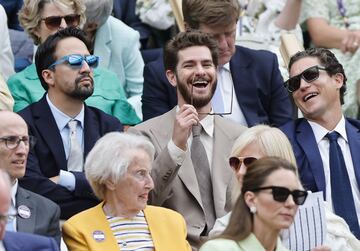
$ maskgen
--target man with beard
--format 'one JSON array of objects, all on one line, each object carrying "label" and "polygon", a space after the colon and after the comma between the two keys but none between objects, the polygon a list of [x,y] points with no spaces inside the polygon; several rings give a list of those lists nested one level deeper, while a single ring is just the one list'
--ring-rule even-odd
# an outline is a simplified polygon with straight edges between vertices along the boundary
[{"label": "man with beard", "polygon": [[166,75],[169,81],[177,90],[178,104],[170,111],[128,130],[135,133],[140,133],[148,137],[154,145],[156,150],[152,174],[154,181],[155,187],[150,196],[149,202],[154,205],[163,206],[177,211],[183,215],[186,221],[188,233],[188,240],[195,250],[212,229],[215,219],[224,215],[231,207],[230,194],[233,175],[231,169],[226,162],[233,142],[245,128],[217,115],[208,115],[213,113],[210,101],[216,88],[216,68],[218,63],[216,42],[207,34],[195,32],[180,33],[168,43],[165,49],[164,59],[166,70]]},{"label": "man with beard", "polygon": [[34,149],[30,151],[25,176],[20,181],[20,185],[32,191],[40,194],[58,203],[61,209],[61,219],[66,219],[73,215],[98,203],[85,177],[83,170],[83,165],[85,157],[99,138],[108,132],[122,130],[122,125],[117,119],[97,109],[84,104],[84,100],[92,94],[94,89],[93,70],[98,64],[98,57],[90,55],[85,33],[78,29],[70,27],[59,31],[53,35],[49,36],[47,40],[39,46],[35,58],[36,69],[42,85],[47,91],[39,101],[30,105],[19,112],[29,126],[29,134],[37,137],[37,143]]}]

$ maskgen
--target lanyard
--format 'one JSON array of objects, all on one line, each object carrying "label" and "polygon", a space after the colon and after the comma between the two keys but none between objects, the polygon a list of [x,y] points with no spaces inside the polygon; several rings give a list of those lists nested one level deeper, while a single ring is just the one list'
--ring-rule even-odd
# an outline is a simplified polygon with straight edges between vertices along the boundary
[{"label": "lanyard", "polygon": [[344,1],[342,0],[337,0],[337,7],[339,12],[342,17],[346,28],[350,27],[349,26],[348,18],[346,14],[346,9],[344,3]]}]

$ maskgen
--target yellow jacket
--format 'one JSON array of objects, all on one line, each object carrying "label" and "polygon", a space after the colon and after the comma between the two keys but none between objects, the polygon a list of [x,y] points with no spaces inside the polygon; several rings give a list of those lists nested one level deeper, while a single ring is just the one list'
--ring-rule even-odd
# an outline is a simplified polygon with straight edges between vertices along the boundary
[{"label": "yellow jacket", "polygon": [[[120,249],[113,234],[102,208],[103,206],[103,202],[98,205],[82,212],[72,217],[64,223],[62,230],[63,230],[63,237],[69,251],[119,251]],[[145,217],[148,224],[149,228],[156,251],[191,251],[191,248],[186,239],[186,226],[183,217],[178,213],[172,210],[160,207],[151,206],[147,206],[144,211]]]}]

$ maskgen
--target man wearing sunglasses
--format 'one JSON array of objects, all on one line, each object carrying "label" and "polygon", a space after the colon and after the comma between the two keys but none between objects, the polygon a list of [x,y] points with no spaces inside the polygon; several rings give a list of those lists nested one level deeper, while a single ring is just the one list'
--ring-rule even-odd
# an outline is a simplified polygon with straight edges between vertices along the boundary
[{"label": "man wearing sunglasses", "polygon": [[331,211],[340,216],[346,221],[354,235],[359,239],[360,235],[359,221],[360,217],[360,156],[358,152],[360,148],[360,122],[356,120],[345,118],[342,112],[342,106],[346,89],[346,77],[343,67],[330,50],[319,48],[312,48],[305,51],[296,53],[290,60],[289,66],[290,78],[285,82],[285,86],[292,95],[296,105],[301,111],[304,117],[295,121],[287,123],[281,128],[289,138],[293,146],[302,182],[305,188],[314,192],[322,191]]},{"label": "man wearing sunglasses", "polygon": [[54,239],[42,236],[32,234],[22,233],[18,233],[6,231],[6,226],[8,221],[11,215],[7,214],[11,204],[11,182],[9,176],[4,170],[0,169],[0,250],[5,251],[16,251],[20,250],[27,251],[41,250],[46,251],[58,251],[59,249]]},{"label": "man wearing sunglasses", "polygon": [[[269,124],[275,126],[281,126],[293,118],[292,106],[288,95],[282,87],[283,80],[280,73],[276,55],[270,52],[254,50],[235,45],[235,38],[240,9],[238,0],[182,0],[182,7],[185,25],[186,29],[196,29],[212,35],[217,42],[219,53],[217,72],[218,86],[212,101],[214,111],[242,125],[251,126],[258,124]],[[176,89],[170,84],[165,75],[164,63],[161,56],[155,61],[151,62],[144,67],[144,86],[142,99],[144,120],[160,115],[172,109],[177,103]]]},{"label": "man wearing sunglasses", "polygon": [[35,138],[28,135],[28,129],[26,124],[22,117],[15,113],[8,111],[0,111],[0,144],[0,169],[5,171],[9,174],[12,186],[11,191],[11,202],[8,214],[13,216],[8,219],[6,227],[7,231],[35,233],[41,235],[54,237],[60,246],[61,235],[59,225],[60,207],[50,200],[42,196],[32,192],[19,186],[18,180],[24,176],[29,150],[35,143]]},{"label": "man wearing sunglasses", "polygon": [[155,186],[150,195],[149,202],[154,205],[163,206],[177,211],[183,215],[186,221],[189,241],[193,248],[198,248],[201,240],[206,237],[213,226],[215,219],[224,215],[231,208],[231,181],[234,177],[230,168],[226,168],[227,163],[226,159],[230,151],[233,142],[245,128],[218,115],[211,116],[207,114],[212,113],[211,102],[216,86],[217,46],[215,41],[208,34],[197,32],[184,32],[179,34],[166,45],[164,59],[166,70],[166,75],[169,81],[177,89],[178,105],[168,112],[138,125],[134,129],[130,128],[129,131],[141,133],[149,138],[154,145],[156,150],[152,174]]},{"label": "man wearing sunglasses", "polygon": [[89,53],[87,40],[84,32],[76,28],[69,27],[58,31],[53,35],[49,36],[47,40],[39,46],[35,59],[36,68],[42,85],[47,92],[39,101],[30,105],[19,113],[25,120],[29,126],[30,134],[37,138],[37,145],[30,151],[25,176],[20,182],[22,186],[37,193],[41,194],[59,204],[61,211],[61,219],[66,219],[83,210],[96,205],[98,201],[95,197],[85,177],[83,170],[83,165],[85,157],[99,138],[108,132],[115,131],[122,131],[122,125],[116,118],[106,114],[98,109],[87,106],[84,102],[94,91],[93,69],[98,65],[99,58]]}]

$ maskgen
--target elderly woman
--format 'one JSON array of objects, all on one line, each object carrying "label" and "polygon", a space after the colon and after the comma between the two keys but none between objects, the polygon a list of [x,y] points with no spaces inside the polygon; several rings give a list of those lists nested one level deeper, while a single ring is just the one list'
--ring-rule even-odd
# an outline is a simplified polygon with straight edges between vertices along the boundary
[{"label": "elderly woman", "polygon": [[[42,43],[49,35],[54,34],[57,30],[65,28],[69,26],[82,27],[85,22],[85,6],[82,0],[25,0],[22,8],[19,13],[20,22],[24,29],[33,40],[36,46]],[[86,101],[88,105],[96,107],[111,115],[115,116],[125,125],[133,125],[139,123],[140,121],[131,105],[127,102],[124,91],[115,74],[105,69],[97,68],[94,72],[95,87],[93,95],[89,97]],[[35,64],[32,64],[22,71],[12,76],[8,81],[8,85],[15,102],[14,111],[18,111],[24,108],[30,104],[37,101],[44,95],[45,91],[42,87],[36,71]]]},{"label": "elderly woman", "polygon": [[83,0],[86,6],[86,22],[84,29],[88,34],[92,45],[94,54],[101,57],[100,66],[108,69],[116,73],[124,89],[129,102],[135,109],[139,117],[142,117],[141,106],[141,97],[143,89],[143,71],[144,63],[139,48],[139,34],[121,21],[111,16],[113,5],[113,0]]},{"label": "elderly woman", "polygon": [[292,223],[298,207],[304,203],[307,196],[307,192],[303,190],[297,175],[297,171],[296,167],[286,160],[276,157],[266,157],[258,160],[250,165],[244,177],[242,185],[241,193],[234,207],[228,226],[220,237],[209,241],[202,246],[201,251],[218,250],[243,250],[247,251],[258,250],[278,251],[287,249],[282,244],[278,236],[281,230],[289,227]]},{"label": "elderly woman", "polygon": [[[235,188],[233,192],[234,198],[238,197],[240,193],[244,175],[246,174],[249,165],[257,159],[267,156],[276,156],[284,159],[296,166],[296,160],[290,143],[285,134],[278,129],[265,125],[257,125],[245,131],[235,142],[231,152],[230,165],[234,172],[239,183]],[[325,246],[320,246],[313,250],[322,251],[329,250],[326,246],[332,247],[332,250],[340,251],[343,250],[360,250],[360,243],[351,233],[346,223],[340,218],[327,210],[325,210],[326,216],[327,231],[326,236]],[[217,219],[213,229],[208,235],[213,236],[220,234],[226,227],[228,225],[231,213],[230,213],[221,218]]]},{"label": "elderly woman", "polygon": [[69,251],[90,250],[104,250],[108,251],[125,250],[187,251],[191,249],[186,239],[186,226],[183,217],[174,211],[159,207],[147,206],[148,195],[154,186],[153,181],[150,175],[154,151],[152,144],[143,137],[129,134],[114,132],[103,136],[96,144],[90,152],[85,162],[85,174],[94,192],[103,202],[96,206],[71,217],[63,226],[63,236]]}]

